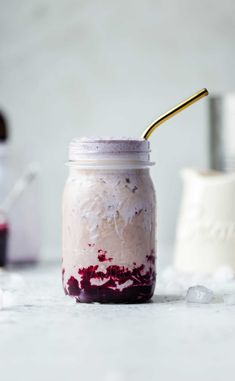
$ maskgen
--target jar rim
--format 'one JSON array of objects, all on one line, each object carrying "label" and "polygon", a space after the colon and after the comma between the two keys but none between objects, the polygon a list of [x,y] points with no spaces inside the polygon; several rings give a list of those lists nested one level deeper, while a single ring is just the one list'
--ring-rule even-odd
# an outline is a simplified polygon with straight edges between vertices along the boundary
[{"label": "jar rim", "polygon": [[89,156],[94,157],[96,154],[98,159],[102,158],[106,155],[111,156],[108,158],[112,158],[116,155],[124,157],[129,154],[133,159],[140,160],[149,160],[150,147],[150,143],[146,140],[141,138],[75,138],[70,142],[69,149],[69,160],[74,161],[85,159],[89,158]]},{"label": "jar rim", "polygon": [[72,168],[77,168],[90,169],[94,168],[99,169],[136,169],[147,168],[152,166],[155,165],[155,162],[146,161],[140,160],[80,160],[76,161],[70,160],[66,162],[65,161],[65,165]]}]

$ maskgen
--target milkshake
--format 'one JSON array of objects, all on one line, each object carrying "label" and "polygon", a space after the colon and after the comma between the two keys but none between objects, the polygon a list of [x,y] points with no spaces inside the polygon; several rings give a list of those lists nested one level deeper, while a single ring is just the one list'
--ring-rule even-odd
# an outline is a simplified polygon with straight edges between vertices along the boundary
[{"label": "milkshake", "polygon": [[149,172],[150,162],[149,157],[150,151],[149,142],[143,139],[83,139],[73,139],[70,145],[69,154],[69,176],[65,186],[63,201],[63,255],[62,274],[65,293],[73,297],[79,302],[123,303],[144,302],[150,299],[154,291],[156,274],[155,269],[155,193]]}]

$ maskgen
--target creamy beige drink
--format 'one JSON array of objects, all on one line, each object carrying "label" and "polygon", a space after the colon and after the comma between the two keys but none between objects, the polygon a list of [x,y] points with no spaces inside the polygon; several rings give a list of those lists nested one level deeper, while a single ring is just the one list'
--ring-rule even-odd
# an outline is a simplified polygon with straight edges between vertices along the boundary
[{"label": "creamy beige drink", "polygon": [[63,202],[63,281],[65,292],[82,302],[130,302],[145,301],[151,298],[155,284],[155,195],[153,186],[149,173],[149,142],[142,140],[123,140],[75,139],[70,146],[70,173],[65,188]]}]

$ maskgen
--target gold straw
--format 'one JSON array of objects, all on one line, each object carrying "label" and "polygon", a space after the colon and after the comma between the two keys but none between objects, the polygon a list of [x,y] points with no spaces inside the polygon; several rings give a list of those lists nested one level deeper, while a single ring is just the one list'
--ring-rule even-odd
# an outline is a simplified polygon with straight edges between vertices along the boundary
[{"label": "gold straw", "polygon": [[162,115],[154,121],[149,126],[144,132],[141,137],[147,140],[154,130],[160,126],[163,123],[175,115],[188,107],[202,98],[208,95],[209,94],[206,88],[203,88],[203,89],[199,91],[179,104]]}]

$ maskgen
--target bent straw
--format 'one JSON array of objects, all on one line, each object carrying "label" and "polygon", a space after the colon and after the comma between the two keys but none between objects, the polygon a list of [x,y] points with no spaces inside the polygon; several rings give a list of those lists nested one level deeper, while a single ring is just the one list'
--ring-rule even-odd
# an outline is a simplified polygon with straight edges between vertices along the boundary
[{"label": "bent straw", "polygon": [[162,115],[150,124],[144,132],[141,137],[146,140],[147,140],[152,133],[157,128],[163,123],[178,113],[190,106],[194,103],[201,99],[209,94],[208,90],[204,87],[203,89],[199,91],[179,104]]}]

